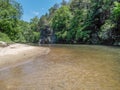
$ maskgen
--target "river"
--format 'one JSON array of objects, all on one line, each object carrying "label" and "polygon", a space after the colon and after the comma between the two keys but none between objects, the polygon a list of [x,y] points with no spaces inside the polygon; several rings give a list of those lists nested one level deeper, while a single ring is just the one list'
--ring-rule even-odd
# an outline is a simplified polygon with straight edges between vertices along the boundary
[{"label": "river", "polygon": [[97,46],[83,45],[53,45],[55,46],[50,46],[51,51],[48,55],[38,56],[30,59],[26,61],[19,64],[13,65],[6,67],[0,69],[0,90],[120,90],[120,48],[118,47]]}]

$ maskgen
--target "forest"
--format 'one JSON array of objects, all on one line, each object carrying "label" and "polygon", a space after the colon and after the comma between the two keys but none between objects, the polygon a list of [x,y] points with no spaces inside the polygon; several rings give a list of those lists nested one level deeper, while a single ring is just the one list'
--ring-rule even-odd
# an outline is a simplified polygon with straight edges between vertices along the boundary
[{"label": "forest", "polygon": [[[35,16],[34,18],[31,18],[30,22],[28,22],[21,20],[22,15],[24,10],[22,8],[21,4],[15,0],[0,0],[0,41],[10,42],[29,43],[38,43],[40,38],[42,37],[41,31],[46,30],[46,26],[49,27],[50,31],[52,31],[52,36],[56,37],[55,38],[54,43],[61,44],[91,44],[116,45],[120,45],[120,0],[70,0],[68,3],[64,0],[62,0],[62,3],[58,4],[57,3],[49,9],[49,12],[44,15],[40,17]],[[45,37],[49,36],[46,33]]]}]

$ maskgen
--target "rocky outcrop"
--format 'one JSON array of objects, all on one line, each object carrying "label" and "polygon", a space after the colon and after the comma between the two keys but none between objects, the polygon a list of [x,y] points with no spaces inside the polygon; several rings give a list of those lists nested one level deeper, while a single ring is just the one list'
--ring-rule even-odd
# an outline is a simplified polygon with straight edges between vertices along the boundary
[{"label": "rocky outcrop", "polygon": [[95,33],[91,34],[91,36],[90,43],[93,44],[99,44],[100,43],[100,39],[99,38],[98,33]]},{"label": "rocky outcrop", "polygon": [[39,40],[40,44],[49,44],[51,41],[51,36],[50,38],[51,34],[50,36],[51,32],[49,28],[44,28],[46,29],[41,30],[40,35],[40,42]]},{"label": "rocky outcrop", "polygon": [[40,37],[39,44],[50,44],[54,42],[55,38],[54,37],[53,30],[51,30],[47,25],[44,30],[43,28],[40,33]]}]

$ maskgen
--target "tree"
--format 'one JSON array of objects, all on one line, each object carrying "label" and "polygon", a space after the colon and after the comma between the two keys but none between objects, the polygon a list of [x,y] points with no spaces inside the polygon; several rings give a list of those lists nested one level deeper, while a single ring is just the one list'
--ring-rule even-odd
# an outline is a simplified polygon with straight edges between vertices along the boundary
[{"label": "tree", "polygon": [[29,33],[27,34],[29,34],[31,38],[30,42],[37,43],[39,40],[40,36],[39,25],[38,27],[39,18],[36,16],[34,17],[30,20],[30,28],[31,28]]},{"label": "tree", "polygon": [[30,20],[30,24],[31,28],[33,31],[37,31],[38,33],[39,29],[38,31],[38,26],[39,18],[36,16],[34,17]]},{"label": "tree", "polygon": [[90,42],[90,43],[95,44],[101,43],[100,42],[100,40],[99,33],[102,25],[104,25],[106,20],[110,17],[110,14],[111,6],[113,2],[113,0],[91,0],[91,6],[89,10],[87,21],[85,23],[86,27],[83,29],[91,31],[90,32],[90,40],[89,38]]},{"label": "tree", "polygon": [[[53,30],[54,31],[57,38],[57,42],[60,43],[83,43],[100,44],[104,42],[110,43],[109,42],[113,44],[115,39],[116,40],[119,41],[119,37],[120,33],[119,30],[120,26],[119,13],[119,3],[117,2],[114,7],[114,4],[112,4],[116,1],[120,1],[118,0],[70,0],[70,2],[68,3],[64,0],[62,0],[61,7],[58,7],[58,5],[54,6],[51,8],[50,9],[48,15],[44,15],[44,20],[42,16],[40,22],[41,22],[41,26],[43,26],[46,24],[50,26]],[[43,24],[42,21],[43,19],[46,23]]]},{"label": "tree", "polygon": [[69,27],[69,25],[71,17],[72,16],[68,6],[63,6],[57,10],[52,20],[52,27],[57,37],[58,42],[63,43],[67,42],[66,41],[67,34]]},{"label": "tree", "polygon": [[115,24],[115,28],[113,29],[113,33],[114,37],[113,35],[115,42],[120,42],[120,1],[118,2],[114,2],[114,6],[115,5],[113,9],[113,19]]},{"label": "tree", "polygon": [[19,3],[16,2],[12,0],[0,0],[0,12],[1,10],[0,15],[0,31],[7,34],[10,38],[10,39],[15,40],[16,39],[16,35],[18,31],[17,31],[16,27],[17,28],[18,21],[20,18],[22,14],[22,8]]},{"label": "tree", "polygon": [[87,39],[89,35],[87,34],[90,34],[86,31],[83,31],[84,27],[84,25],[83,25],[86,20],[88,15],[88,11],[90,6],[90,0],[83,0],[85,1],[81,0],[71,0],[70,7],[70,9],[73,15],[73,17],[70,24],[70,31],[68,32],[68,36],[71,36],[69,38],[69,42],[74,43],[83,43]]},{"label": "tree", "polygon": [[53,16],[54,16],[55,12],[59,7],[59,4],[56,3],[54,6],[49,9],[49,13],[48,18],[50,22]]},{"label": "tree", "polygon": [[45,28],[45,26],[49,24],[48,21],[49,23],[48,18],[46,15],[42,15],[39,20],[38,22],[38,26],[39,30],[40,31]]},{"label": "tree", "polygon": [[67,1],[66,0],[62,0],[61,6],[62,4],[62,6],[67,5]]}]

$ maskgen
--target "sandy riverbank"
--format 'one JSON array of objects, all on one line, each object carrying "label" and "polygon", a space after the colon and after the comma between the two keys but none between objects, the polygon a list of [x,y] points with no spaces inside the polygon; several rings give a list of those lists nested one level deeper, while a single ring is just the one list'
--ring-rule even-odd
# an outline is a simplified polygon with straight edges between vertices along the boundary
[{"label": "sandy riverbank", "polygon": [[50,49],[48,48],[43,47],[39,47],[31,46],[23,44],[14,44],[10,45],[6,47],[2,48],[4,47],[0,47],[0,66],[11,64],[19,62],[25,60],[31,59],[37,56],[37,55],[41,56],[39,55],[44,55],[49,53],[50,51]]}]

